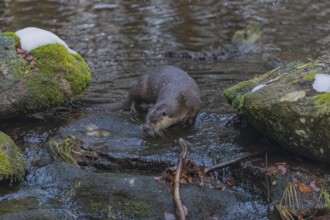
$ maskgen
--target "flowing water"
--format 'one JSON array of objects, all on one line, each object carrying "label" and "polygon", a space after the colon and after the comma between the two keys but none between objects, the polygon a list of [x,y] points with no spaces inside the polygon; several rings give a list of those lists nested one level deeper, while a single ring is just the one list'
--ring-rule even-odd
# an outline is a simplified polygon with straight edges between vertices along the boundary
[{"label": "flowing water", "polygon": [[[110,129],[108,125],[103,125],[102,119],[93,108],[99,104],[105,104],[117,101],[125,96],[133,82],[148,68],[163,64],[175,65],[187,71],[196,81],[200,88],[202,95],[203,107],[194,129],[175,129],[168,131],[166,139],[151,139],[139,134],[139,127],[143,122],[143,117],[136,117],[124,112],[113,115],[103,120],[123,119],[133,130],[123,134],[128,136],[116,141],[128,142],[133,151],[138,151],[142,154],[132,156],[154,157],[153,148],[161,148],[164,154],[164,160],[170,163],[176,162],[178,152],[173,150],[179,137],[184,137],[195,145],[191,155],[195,160],[208,166],[239,153],[261,148],[278,148],[276,144],[266,141],[254,129],[237,126],[232,123],[235,113],[221,94],[227,88],[238,82],[252,78],[268,70],[262,58],[264,52],[270,53],[287,63],[294,60],[306,61],[328,53],[330,38],[330,2],[325,0],[316,1],[308,0],[301,1],[295,0],[220,1],[212,0],[129,0],[125,1],[113,0],[72,0],[68,1],[62,0],[5,0],[0,2],[0,31],[15,31],[24,27],[33,26],[49,30],[57,34],[72,48],[84,57],[92,70],[93,79],[89,88],[69,105],[44,113],[26,117],[1,121],[0,130],[10,135],[22,148],[26,156],[31,155],[37,158],[39,150],[49,138],[59,133],[79,135],[75,130],[75,123],[90,123],[95,120],[99,127]],[[193,51],[213,50],[230,46],[230,40],[236,30],[243,29],[251,22],[259,22],[263,31],[263,52],[244,54],[233,59],[217,60],[197,60],[165,57],[165,52],[186,50]],[[47,198],[53,198],[57,192],[41,192],[38,186],[38,180],[33,180],[33,175],[45,175],[41,170],[39,174],[31,172],[28,186],[33,186],[41,204],[47,204]],[[6,200],[15,197],[16,193],[0,188],[0,193]],[[92,143],[96,139],[87,138],[83,141]],[[108,146],[108,141],[102,141],[100,145]],[[33,163],[31,157],[28,161],[31,167]],[[145,150],[146,146],[151,149]]]}]

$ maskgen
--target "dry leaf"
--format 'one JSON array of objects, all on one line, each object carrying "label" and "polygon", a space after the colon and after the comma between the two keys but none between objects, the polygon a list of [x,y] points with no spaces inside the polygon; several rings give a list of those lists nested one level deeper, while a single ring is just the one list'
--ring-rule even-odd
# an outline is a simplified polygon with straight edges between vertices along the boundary
[{"label": "dry leaf", "polygon": [[281,164],[282,165],[277,165],[277,169],[281,172],[282,175],[285,175],[287,172],[287,167],[286,169],[285,165]]},{"label": "dry leaf", "polygon": [[180,184],[184,185],[188,184],[188,182],[186,178],[181,178],[180,180]]},{"label": "dry leaf", "polygon": [[226,181],[229,186],[231,186],[235,185],[235,181],[233,177],[227,177]]},{"label": "dry leaf", "polygon": [[301,192],[308,193],[313,191],[311,187],[303,183],[299,183],[298,185]]}]

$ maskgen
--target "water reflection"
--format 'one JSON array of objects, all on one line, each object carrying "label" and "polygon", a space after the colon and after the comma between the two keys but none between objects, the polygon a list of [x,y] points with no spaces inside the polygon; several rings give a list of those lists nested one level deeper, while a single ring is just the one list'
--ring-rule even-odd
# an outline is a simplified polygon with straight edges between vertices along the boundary
[{"label": "water reflection", "polygon": [[33,26],[42,28],[58,33],[58,30],[65,25],[68,21],[69,17],[75,14],[75,7],[79,2],[79,0],[65,1],[61,0],[57,1],[51,0],[43,1],[31,0],[33,1],[19,0],[12,1],[10,0],[0,1],[0,15],[1,13],[0,21],[1,31],[14,31],[26,27]]}]

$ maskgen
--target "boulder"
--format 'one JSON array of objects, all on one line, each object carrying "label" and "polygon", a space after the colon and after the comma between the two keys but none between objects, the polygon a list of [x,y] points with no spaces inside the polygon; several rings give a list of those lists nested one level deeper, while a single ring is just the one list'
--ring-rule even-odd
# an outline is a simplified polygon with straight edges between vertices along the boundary
[{"label": "boulder", "polygon": [[11,182],[22,181],[25,175],[26,171],[26,165],[21,153],[20,153],[19,149],[13,141],[9,136],[1,132],[0,133],[0,181],[7,181]]},{"label": "boulder", "polygon": [[21,49],[19,38],[15,33],[10,32],[0,33],[0,97],[1,101],[0,106],[0,119],[5,118],[34,113],[56,107],[68,101],[74,96],[82,92],[91,81],[91,72],[88,66],[81,56],[77,54],[71,54],[63,44],[50,44],[38,47],[28,53]]},{"label": "boulder", "polygon": [[254,79],[242,82],[226,90],[224,94],[227,100],[238,112],[242,116],[259,131],[284,146],[291,151],[312,159],[329,163],[330,153],[330,92],[317,92],[314,82],[316,77],[321,74],[325,75],[329,74],[330,64],[330,56],[324,56],[309,63],[293,62],[275,69]]}]

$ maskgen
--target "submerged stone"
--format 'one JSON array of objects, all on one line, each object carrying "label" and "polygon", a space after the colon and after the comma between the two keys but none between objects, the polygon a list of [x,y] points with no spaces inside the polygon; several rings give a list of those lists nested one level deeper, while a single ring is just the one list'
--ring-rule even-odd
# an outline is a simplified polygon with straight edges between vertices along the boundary
[{"label": "submerged stone", "polygon": [[[113,219],[164,219],[164,215],[176,215],[175,206],[173,197],[171,191],[171,184],[156,182],[152,176],[135,175],[119,173],[91,173],[84,176],[80,179],[80,185],[76,193],[76,197],[77,205],[82,212],[86,212],[85,217],[89,219],[93,216],[98,216],[102,219],[107,217]],[[189,219],[221,219],[228,220],[233,219],[233,215],[237,219],[265,219],[266,206],[258,205],[252,202],[238,201],[235,195],[227,191],[223,191],[206,187],[202,188],[192,185],[181,186],[180,192],[182,201],[188,211],[188,215]]]},{"label": "submerged stone", "polygon": [[[242,82],[226,90],[224,94],[228,102],[255,127],[261,132],[296,153],[312,159],[329,163],[330,153],[330,93],[317,93],[313,88],[314,78],[316,74],[327,72],[330,67],[330,57],[324,56],[314,61],[305,64],[300,62],[293,62],[275,69],[254,79]],[[256,90],[257,85],[265,85]]]},{"label": "submerged stone", "polygon": [[49,109],[60,105],[68,101],[74,96],[81,93],[89,84],[91,80],[91,72],[88,66],[81,56],[77,54],[70,54],[66,48],[60,44],[50,44],[33,49],[29,54],[18,54],[15,49],[20,47],[17,35],[10,32],[0,33],[0,97],[1,101],[0,106],[0,118],[5,118],[28,114]]},{"label": "submerged stone", "polygon": [[13,182],[18,181],[22,181],[25,175],[26,171],[26,167],[25,162],[19,150],[19,149],[13,141],[9,136],[1,132],[0,133],[0,181],[8,181]]}]

